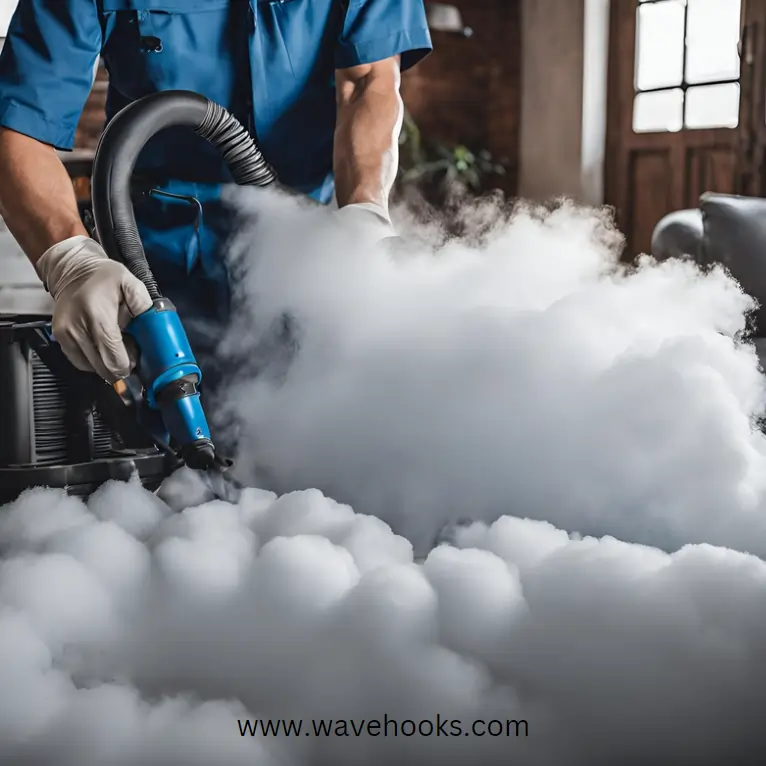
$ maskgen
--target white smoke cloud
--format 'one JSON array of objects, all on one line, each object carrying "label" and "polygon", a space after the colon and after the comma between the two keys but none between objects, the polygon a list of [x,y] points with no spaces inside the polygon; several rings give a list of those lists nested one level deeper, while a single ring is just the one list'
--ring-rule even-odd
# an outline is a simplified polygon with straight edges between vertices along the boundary
[{"label": "white smoke cloud", "polygon": [[[337,763],[506,763],[510,752],[517,764],[658,763],[688,757],[698,763],[719,763],[724,756],[744,764],[760,741],[760,716],[766,697],[756,672],[766,659],[766,563],[755,557],[711,546],[686,547],[673,555],[611,539],[573,538],[548,523],[504,517],[491,526],[478,524],[456,531],[454,546],[437,546],[421,564],[413,561],[411,545],[373,517],[361,516],[312,490],[283,496],[248,489],[237,506],[212,501],[174,516],[140,487],[107,485],[86,507],[53,491],[35,490],[4,510],[1,524],[0,611],[0,748],[5,763],[75,765]],[[313,737],[240,737],[238,719],[354,719],[358,724],[387,717],[397,721],[456,720],[466,729],[474,720],[527,721],[528,737],[512,737],[409,736]],[[114,509],[131,507],[136,516],[115,515]],[[34,512],[47,504],[47,519]]]},{"label": "white smoke cloud", "polygon": [[[603,217],[565,207],[546,217],[530,210],[498,224],[480,243],[451,242],[434,254],[389,256],[367,242],[364,231],[340,233],[325,211],[296,211],[294,204],[261,194],[259,223],[256,254],[239,255],[237,281],[249,298],[221,348],[243,366],[228,400],[241,428],[240,475],[251,484],[237,504],[211,500],[198,477],[180,471],[156,497],[133,485],[109,483],[86,504],[52,490],[31,490],[0,513],[0,763],[77,766],[301,764],[515,764],[521,766],[732,762],[742,766],[763,762],[762,718],[766,697],[759,671],[766,659],[766,564],[764,557],[764,438],[754,425],[763,410],[764,384],[753,349],[740,339],[750,301],[725,274],[675,262],[624,272],[613,263],[618,240]],[[313,719],[352,720],[358,728],[388,717],[388,737],[379,726],[353,736],[304,736]],[[301,736],[240,736],[240,720],[302,719]],[[296,320],[299,349],[291,360],[275,352],[271,329],[285,311]],[[460,736],[392,733],[405,722],[460,721]],[[497,736],[465,734],[474,720],[492,721]],[[527,736],[517,736],[514,721],[527,721]],[[456,518],[475,522],[443,531]],[[440,531],[445,543],[428,550]]]},{"label": "white smoke cloud", "polygon": [[268,482],[276,490],[317,487],[359,511],[380,517],[425,550],[442,524],[462,517],[489,522],[506,513],[551,521],[562,528],[676,549],[687,542],[707,542],[763,554],[766,550],[764,499],[766,440],[753,426],[766,400],[754,348],[739,338],[752,302],[721,269],[703,275],[691,263],[644,261],[636,271],[624,271],[616,262],[620,241],[605,216],[566,206],[549,215],[523,209],[493,229],[479,248],[455,241],[433,254],[391,259],[382,248],[370,249],[359,232],[338,231],[316,210],[312,226],[295,226],[295,204],[260,194],[257,227],[244,231],[237,249],[244,295],[230,343],[242,344],[251,363],[252,339],[284,311],[296,318],[301,351],[276,386],[270,376],[243,377],[228,400],[244,427],[240,475]]}]

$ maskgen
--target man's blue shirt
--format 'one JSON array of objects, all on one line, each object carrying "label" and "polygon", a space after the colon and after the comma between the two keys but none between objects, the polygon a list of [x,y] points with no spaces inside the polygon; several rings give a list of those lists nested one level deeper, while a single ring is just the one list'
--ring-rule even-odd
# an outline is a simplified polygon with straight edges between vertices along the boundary
[{"label": "man's blue shirt", "polygon": [[[0,124],[66,151],[73,146],[77,123],[92,85],[94,68],[100,55],[109,73],[108,118],[132,101],[153,92],[172,89],[195,90],[230,110],[253,134],[282,183],[326,203],[333,195],[332,154],[336,107],[333,71],[401,55],[403,70],[418,62],[432,48],[422,0],[19,0],[0,59]],[[229,223],[219,199],[221,184],[231,180],[216,151],[187,129],[168,129],[154,138],[142,153],[137,170],[167,194],[154,195],[137,206],[136,214],[150,259],[189,271],[199,263],[208,277],[220,276],[219,247]]]}]

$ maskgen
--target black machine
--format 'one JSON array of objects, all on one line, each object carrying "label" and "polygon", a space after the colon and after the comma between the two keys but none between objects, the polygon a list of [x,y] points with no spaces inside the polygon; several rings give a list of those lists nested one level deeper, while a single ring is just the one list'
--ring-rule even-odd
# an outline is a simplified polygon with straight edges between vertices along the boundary
[{"label": "black machine", "polygon": [[81,372],[69,363],[51,332],[50,317],[0,315],[0,505],[15,499],[26,488],[37,486],[64,488],[70,494],[87,496],[109,479],[127,480],[136,473],[146,488],[155,490],[166,476],[182,464],[219,476],[231,463],[216,453],[200,398],[202,375],[175,307],[163,294],[148,264],[135,220],[130,183],[139,153],[155,133],[172,126],[187,126],[219,149],[237,185],[268,186],[277,179],[246,129],[222,107],[191,91],[164,91],[138,100],[114,117],[105,130],[95,156],[92,178],[92,204],[96,235],[109,257],[121,262],[147,286],[154,307],[134,319],[125,330],[140,355],[136,373],[113,386],[91,373]]}]

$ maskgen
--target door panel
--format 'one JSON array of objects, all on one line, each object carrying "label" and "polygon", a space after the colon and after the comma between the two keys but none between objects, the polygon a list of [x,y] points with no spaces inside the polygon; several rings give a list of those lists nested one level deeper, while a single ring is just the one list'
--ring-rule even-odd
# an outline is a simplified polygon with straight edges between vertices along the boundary
[{"label": "door panel", "polygon": [[738,171],[738,192],[752,196],[766,196],[766,173],[764,167],[766,139],[766,0],[743,0],[744,14],[741,46],[742,73],[741,78],[742,100],[740,116]]},{"label": "door panel", "polygon": [[[751,70],[739,63],[738,44],[742,28],[753,22],[766,4],[763,0],[612,0],[605,193],[607,203],[616,207],[618,222],[627,239],[626,259],[650,250],[652,230],[660,218],[669,212],[686,207],[696,207],[699,196],[706,191],[737,193],[743,188],[743,169],[739,151],[746,138],[754,84]],[[766,139],[766,112],[761,108],[763,128]]]},{"label": "door panel", "polygon": [[656,221],[663,216],[672,202],[672,194],[666,179],[671,175],[672,159],[670,153],[663,149],[633,150],[629,156],[630,166],[628,181],[631,196],[628,200],[628,208],[632,214],[625,222],[631,232],[650,232]]},{"label": "door panel", "polygon": [[726,193],[733,193],[738,190],[736,185],[737,163],[736,153],[729,148],[706,148],[690,147],[687,152],[687,195],[685,201],[685,207],[696,207],[702,190],[714,190]]}]

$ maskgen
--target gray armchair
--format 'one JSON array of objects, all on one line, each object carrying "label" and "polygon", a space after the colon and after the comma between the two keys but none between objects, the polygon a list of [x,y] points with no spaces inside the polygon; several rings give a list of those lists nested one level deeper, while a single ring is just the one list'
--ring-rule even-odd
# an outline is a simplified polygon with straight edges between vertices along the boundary
[{"label": "gray armchair", "polygon": [[724,264],[747,293],[757,299],[761,307],[755,316],[755,337],[764,341],[755,343],[759,348],[766,346],[766,199],[711,193],[701,195],[698,209],[676,211],[662,218],[655,228],[652,239],[652,254],[658,259],[687,256],[703,264],[719,263]]}]

